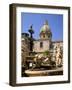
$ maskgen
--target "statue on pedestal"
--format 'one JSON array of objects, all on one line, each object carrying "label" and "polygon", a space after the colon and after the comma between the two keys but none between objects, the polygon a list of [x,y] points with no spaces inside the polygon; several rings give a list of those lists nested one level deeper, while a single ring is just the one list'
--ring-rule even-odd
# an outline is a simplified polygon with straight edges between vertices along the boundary
[{"label": "statue on pedestal", "polygon": [[63,58],[61,47],[58,45],[56,49],[56,66],[62,66],[62,56]]},{"label": "statue on pedestal", "polygon": [[30,34],[30,50],[32,53],[33,49],[33,37],[34,31],[32,27],[34,26],[32,25],[31,25],[29,30],[28,30]]}]

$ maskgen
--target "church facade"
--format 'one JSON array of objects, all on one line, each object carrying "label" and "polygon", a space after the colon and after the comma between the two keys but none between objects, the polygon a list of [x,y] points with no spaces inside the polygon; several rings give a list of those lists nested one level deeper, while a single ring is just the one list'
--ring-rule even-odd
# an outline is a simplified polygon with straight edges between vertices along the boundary
[{"label": "church facade", "polygon": [[47,51],[52,51],[52,53],[54,49],[58,46],[62,49],[63,49],[63,41],[52,41],[52,33],[49,26],[47,21],[45,21],[44,25],[41,27],[39,37],[40,35],[40,39],[34,41],[34,45],[33,50],[35,52],[43,52],[49,50]]}]

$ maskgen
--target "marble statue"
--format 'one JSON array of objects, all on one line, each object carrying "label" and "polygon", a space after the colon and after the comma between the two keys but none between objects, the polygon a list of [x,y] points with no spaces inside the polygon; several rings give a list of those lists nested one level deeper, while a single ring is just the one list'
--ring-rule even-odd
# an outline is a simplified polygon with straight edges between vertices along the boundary
[{"label": "marble statue", "polygon": [[62,57],[63,55],[62,54],[61,47],[58,45],[56,49],[56,66],[62,66]]}]

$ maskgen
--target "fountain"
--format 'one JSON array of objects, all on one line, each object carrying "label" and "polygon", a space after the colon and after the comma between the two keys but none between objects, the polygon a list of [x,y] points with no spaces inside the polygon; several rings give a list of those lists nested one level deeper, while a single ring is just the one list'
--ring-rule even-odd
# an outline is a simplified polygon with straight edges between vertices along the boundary
[{"label": "fountain", "polygon": [[[50,58],[52,57],[49,51],[46,51],[42,53],[37,53],[33,52],[33,36],[34,32],[32,26],[33,25],[31,25],[29,30],[28,30],[30,34],[30,39],[29,37],[30,41],[30,51],[28,56],[26,56],[26,61],[25,62],[27,67],[26,68],[24,71],[24,75],[27,76],[47,76],[51,75],[49,76],[54,75],[62,75],[63,73],[63,68],[62,67],[58,68],[57,66],[62,62],[60,62],[62,58],[58,57],[61,56],[60,50],[59,46],[54,53],[55,60],[54,61]],[[56,52],[57,50],[57,54]]]}]

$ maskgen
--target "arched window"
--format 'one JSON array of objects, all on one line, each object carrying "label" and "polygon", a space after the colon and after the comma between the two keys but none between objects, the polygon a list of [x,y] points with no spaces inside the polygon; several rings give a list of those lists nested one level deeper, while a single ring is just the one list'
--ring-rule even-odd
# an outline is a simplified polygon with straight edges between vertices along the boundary
[{"label": "arched window", "polygon": [[40,42],[40,48],[43,48],[43,42]]}]

